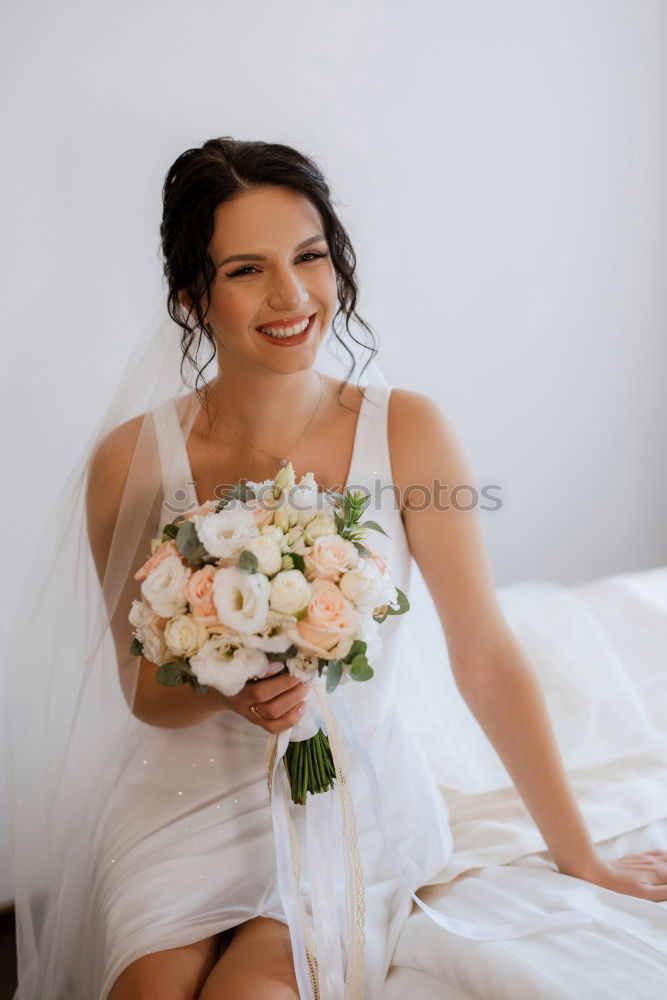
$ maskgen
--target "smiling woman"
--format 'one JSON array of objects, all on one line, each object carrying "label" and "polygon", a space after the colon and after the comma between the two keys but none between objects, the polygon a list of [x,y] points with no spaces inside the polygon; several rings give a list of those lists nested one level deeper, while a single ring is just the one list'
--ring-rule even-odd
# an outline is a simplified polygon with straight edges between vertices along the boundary
[{"label": "smiling woman", "polygon": [[[137,345],[117,392],[57,498],[28,572],[9,648],[7,686],[20,1000],[125,1000],[143,997],[332,1000],[381,998],[395,946],[415,901],[443,931],[471,941],[502,940],[591,920],[576,909],[520,916],[523,898],[508,924],[475,923],[424,907],[415,890],[438,879],[454,849],[448,809],[422,749],[429,695],[442,711],[428,731],[445,741],[447,699],[434,697],[448,666],[436,643],[420,650],[419,640],[434,611],[416,600],[408,615],[390,614],[384,565],[399,589],[410,597],[414,554],[423,567],[452,647],[456,682],[496,741],[565,863],[586,839],[567,794],[538,694],[499,613],[474,513],[408,512],[396,504],[392,485],[469,478],[465,457],[434,403],[419,394],[389,387],[376,370],[363,389],[348,382],[356,367],[353,346],[376,353],[374,332],[356,313],[355,256],[318,165],[290,146],[222,138],[185,151],[169,168],[163,187],[162,245],[169,314]],[[277,475],[279,457],[289,455],[298,471],[369,493],[369,575],[338,600],[338,612],[363,621],[366,653],[376,638],[363,595],[382,593],[385,621],[370,683],[341,685],[319,704],[339,765],[336,788],[289,811],[277,763],[307,695],[299,677],[276,668],[268,603],[263,634],[237,633],[229,645],[249,646],[265,669],[233,695],[157,683],[155,670],[176,655],[177,610],[168,624],[146,601],[148,572],[158,594],[171,558],[177,607],[193,607],[195,649],[232,628],[210,596],[216,569],[209,563],[195,573],[171,529],[176,515],[210,514],[216,482],[257,486]],[[276,573],[295,573],[303,591],[338,572],[335,565],[306,566],[304,535],[332,534],[324,516],[276,527],[250,506],[231,510],[220,531],[236,531],[241,520],[279,547]],[[334,339],[348,350],[352,368],[341,381],[314,368],[320,348]],[[418,674],[423,696],[410,718],[402,708]],[[547,760],[549,796],[541,792],[541,760]],[[196,372],[194,393],[182,373],[186,363]],[[273,609],[282,623],[301,620]]]}]

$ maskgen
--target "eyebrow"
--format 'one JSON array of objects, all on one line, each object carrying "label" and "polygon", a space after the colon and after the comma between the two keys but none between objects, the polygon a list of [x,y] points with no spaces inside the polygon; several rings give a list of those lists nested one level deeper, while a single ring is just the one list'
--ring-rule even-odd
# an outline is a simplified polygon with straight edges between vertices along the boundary
[{"label": "eyebrow", "polygon": [[[264,256],[255,254],[236,254],[227,257],[218,263],[218,268],[232,261],[242,261],[246,260],[263,261],[266,259]],[[300,243],[295,247],[295,251],[303,248],[313,243],[326,239],[322,234],[316,234]]]}]

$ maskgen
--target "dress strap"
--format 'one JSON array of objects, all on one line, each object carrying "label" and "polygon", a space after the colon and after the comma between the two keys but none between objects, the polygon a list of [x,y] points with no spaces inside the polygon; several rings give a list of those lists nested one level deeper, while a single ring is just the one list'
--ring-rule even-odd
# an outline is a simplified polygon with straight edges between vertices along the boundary
[{"label": "dress strap", "polygon": [[176,407],[176,398],[171,398],[153,410],[155,429],[162,473],[163,503],[161,509],[161,516],[165,522],[174,518],[180,513],[185,513],[198,504],[193,482],[190,478],[190,469],[183,429],[181,425]]}]

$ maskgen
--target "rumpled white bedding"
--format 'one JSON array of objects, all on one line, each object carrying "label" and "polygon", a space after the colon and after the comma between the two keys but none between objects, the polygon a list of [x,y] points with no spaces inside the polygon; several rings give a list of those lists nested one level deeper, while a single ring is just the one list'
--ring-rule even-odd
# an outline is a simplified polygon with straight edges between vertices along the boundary
[{"label": "rumpled white bedding", "polygon": [[[537,933],[520,939],[497,942],[474,942],[447,933],[437,926],[415,905],[398,939],[382,1000],[589,1000],[662,1000],[667,996],[667,902],[654,902],[607,890],[559,872],[525,805],[513,785],[471,795],[440,785],[449,808],[455,848],[451,861],[435,883],[417,893],[428,904],[464,920],[503,923],[565,908],[581,908],[596,918],[588,927]],[[568,769],[570,780],[600,855],[610,859],[653,849],[667,850],[667,566],[641,572],[615,575],[568,589],[601,625],[617,659],[619,692],[627,679],[636,700],[628,708],[628,728],[622,725],[622,701],[601,702],[593,730],[602,750],[596,763]],[[546,615],[541,626],[530,583],[498,591],[508,619],[528,651],[537,639],[558,645]],[[557,734],[568,724],[552,701],[550,707]],[[522,593],[530,599],[531,615],[522,614]],[[637,731],[637,718],[647,721],[643,733]]]}]

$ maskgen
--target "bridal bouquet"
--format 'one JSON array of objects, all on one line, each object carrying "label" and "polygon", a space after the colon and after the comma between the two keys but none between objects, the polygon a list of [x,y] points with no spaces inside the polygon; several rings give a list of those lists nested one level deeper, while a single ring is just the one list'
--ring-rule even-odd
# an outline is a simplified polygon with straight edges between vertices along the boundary
[{"label": "bridal bouquet", "polygon": [[[134,576],[141,581],[141,600],[134,600],[128,617],[133,627],[132,655],[142,655],[159,665],[155,679],[169,687],[189,682],[193,689],[207,691],[207,684],[228,696],[236,694],[248,680],[275,673],[272,661],[280,661],[291,675],[305,681],[324,674],[329,694],[341,683],[369,680],[381,649],[379,626],[387,617],[409,611],[407,596],[393,585],[386,561],[361,540],[369,528],[387,534],[374,520],[359,521],[370,498],[361,491],[320,491],[311,472],[297,482],[290,462],[273,478],[260,483],[239,481],[219,500],[210,500],[162,527],[162,536],[151,540],[151,556]],[[307,792],[323,792],[333,785],[335,773],[327,735],[320,728],[314,736],[290,742],[284,757],[294,803],[304,804]]]}]

